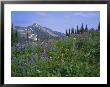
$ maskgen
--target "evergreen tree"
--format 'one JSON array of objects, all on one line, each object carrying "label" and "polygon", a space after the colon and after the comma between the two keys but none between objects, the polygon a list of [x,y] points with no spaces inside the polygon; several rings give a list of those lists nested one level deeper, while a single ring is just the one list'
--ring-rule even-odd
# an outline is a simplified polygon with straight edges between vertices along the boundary
[{"label": "evergreen tree", "polygon": [[71,29],[71,34],[74,34],[74,28]]},{"label": "evergreen tree", "polygon": [[74,35],[74,29],[73,27],[72,32]]},{"label": "evergreen tree", "polygon": [[75,30],[75,34],[77,34],[76,29]]},{"label": "evergreen tree", "polygon": [[12,32],[13,30],[13,22],[11,26]]},{"label": "evergreen tree", "polygon": [[78,25],[77,26],[77,34],[79,34]]},{"label": "evergreen tree", "polygon": [[13,36],[14,38],[13,27],[13,22],[11,25],[11,45],[13,46],[14,39]]},{"label": "evergreen tree", "polygon": [[11,29],[11,33],[13,39],[13,24],[12,22]]},{"label": "evergreen tree", "polygon": [[81,28],[81,33],[85,32],[84,31],[83,22]]},{"label": "evergreen tree", "polygon": [[18,40],[18,33],[16,29],[15,34],[15,36],[16,40],[15,38],[17,44]]},{"label": "evergreen tree", "polygon": [[86,23],[85,32],[89,31],[88,30],[87,24]]},{"label": "evergreen tree", "polygon": [[28,35],[29,37],[28,33],[28,30],[27,28],[26,37],[28,43],[28,38],[29,40]]},{"label": "evergreen tree", "polygon": [[73,31],[72,33],[73,29],[72,27],[71,30],[71,34],[73,34]]},{"label": "evergreen tree", "polygon": [[100,23],[99,21],[98,30],[99,32],[100,30]]},{"label": "evergreen tree", "polygon": [[70,28],[69,31],[69,37],[71,33],[70,32]]},{"label": "evergreen tree", "polygon": [[66,36],[68,36],[68,33],[66,28]]}]

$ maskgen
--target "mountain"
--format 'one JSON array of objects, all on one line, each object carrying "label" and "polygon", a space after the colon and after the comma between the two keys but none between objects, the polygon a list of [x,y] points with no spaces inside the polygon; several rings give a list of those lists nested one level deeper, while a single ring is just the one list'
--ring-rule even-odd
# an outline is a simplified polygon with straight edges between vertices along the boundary
[{"label": "mountain", "polygon": [[[35,38],[44,39],[42,40],[47,39],[48,39],[60,37],[64,36],[66,35],[60,32],[54,31],[53,30],[46,27],[44,27],[38,24],[35,23],[31,25],[26,27],[16,26],[13,28],[16,29],[19,33],[21,38],[22,37],[26,37],[26,32],[30,33],[29,34],[29,36],[33,36],[31,35],[35,36],[33,37],[38,36]],[[30,38],[31,38],[32,37],[30,37]]]}]

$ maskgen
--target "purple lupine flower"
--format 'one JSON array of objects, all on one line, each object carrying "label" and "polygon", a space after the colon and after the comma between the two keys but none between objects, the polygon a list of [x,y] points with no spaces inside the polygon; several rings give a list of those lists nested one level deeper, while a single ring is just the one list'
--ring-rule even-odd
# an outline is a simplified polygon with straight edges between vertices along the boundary
[{"label": "purple lupine flower", "polygon": [[21,65],[21,61],[22,62],[20,58],[18,56],[18,64]]},{"label": "purple lupine flower", "polygon": [[32,64],[35,58],[35,57],[34,53],[31,53],[30,58],[30,64]]},{"label": "purple lupine flower", "polygon": [[41,59],[46,60],[48,59],[48,54],[45,52],[44,51],[41,55]]},{"label": "purple lupine flower", "polygon": [[74,44],[73,47],[74,48],[78,48],[78,45]]},{"label": "purple lupine flower", "polygon": [[23,64],[21,64],[21,69],[24,69],[22,70],[27,69],[28,65],[25,63]]}]

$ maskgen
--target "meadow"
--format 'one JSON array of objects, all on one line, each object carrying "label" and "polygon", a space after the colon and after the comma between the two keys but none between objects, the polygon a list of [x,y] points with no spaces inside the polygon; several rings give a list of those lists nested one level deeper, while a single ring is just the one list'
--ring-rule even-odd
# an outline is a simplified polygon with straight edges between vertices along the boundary
[{"label": "meadow", "polygon": [[24,44],[16,43],[16,39],[13,43],[14,44],[11,51],[11,76],[14,77],[99,77],[100,75],[100,32],[96,31],[89,31],[91,32],[86,32],[82,34],[78,34],[69,36],[65,36],[61,38],[47,40],[45,41],[40,41],[40,40],[35,42],[33,41],[29,42],[29,41]]}]

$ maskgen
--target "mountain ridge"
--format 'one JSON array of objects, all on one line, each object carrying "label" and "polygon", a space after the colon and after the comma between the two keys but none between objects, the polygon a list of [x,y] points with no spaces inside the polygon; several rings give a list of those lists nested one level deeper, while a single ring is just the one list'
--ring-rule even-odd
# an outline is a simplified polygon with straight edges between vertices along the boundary
[{"label": "mountain ridge", "polygon": [[25,36],[24,37],[26,36],[26,32],[30,32],[31,37],[33,35],[37,36],[41,39],[47,39],[54,38],[61,37],[65,36],[65,34],[57,31],[53,31],[52,29],[45,27],[42,26],[36,23],[33,24],[25,27],[17,26],[15,26],[14,29],[18,31],[21,37]]}]

